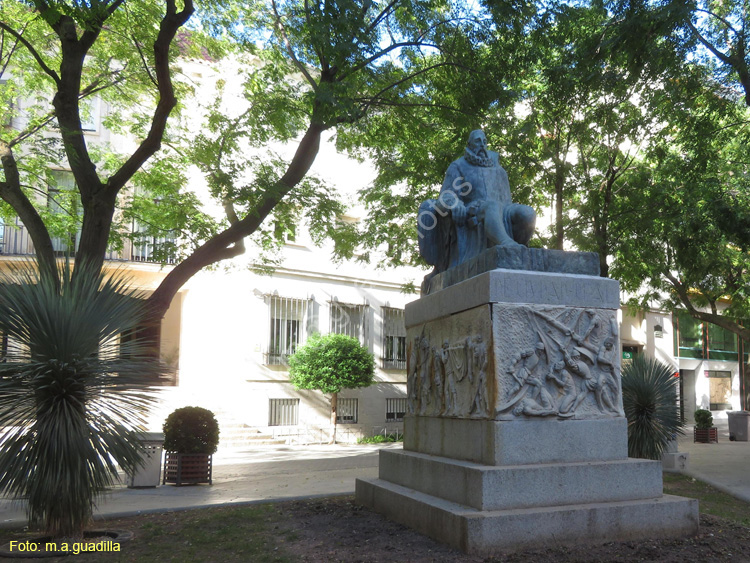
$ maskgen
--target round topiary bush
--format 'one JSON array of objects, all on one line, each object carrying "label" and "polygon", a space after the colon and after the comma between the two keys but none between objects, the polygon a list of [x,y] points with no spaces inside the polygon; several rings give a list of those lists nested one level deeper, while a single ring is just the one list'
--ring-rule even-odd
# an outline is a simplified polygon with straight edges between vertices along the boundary
[{"label": "round topiary bush", "polygon": [[713,419],[712,414],[709,410],[703,409],[698,409],[694,411],[695,427],[698,429],[708,429],[713,427]]},{"label": "round topiary bush", "polygon": [[219,441],[219,426],[213,413],[209,410],[199,407],[184,407],[175,410],[167,418],[163,426],[163,431],[165,436],[164,447],[165,451],[187,454],[212,454],[216,452]]}]

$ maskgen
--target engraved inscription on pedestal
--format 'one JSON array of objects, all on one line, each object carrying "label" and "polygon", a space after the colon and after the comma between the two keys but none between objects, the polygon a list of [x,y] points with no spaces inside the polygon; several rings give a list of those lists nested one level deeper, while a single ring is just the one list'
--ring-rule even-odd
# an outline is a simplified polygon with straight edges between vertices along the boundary
[{"label": "engraved inscription on pedestal", "polygon": [[410,413],[414,415],[505,420],[532,417],[554,417],[560,419],[597,419],[623,416],[621,395],[616,312],[609,309],[578,308],[525,305],[493,304],[480,307],[408,329],[408,393]]}]

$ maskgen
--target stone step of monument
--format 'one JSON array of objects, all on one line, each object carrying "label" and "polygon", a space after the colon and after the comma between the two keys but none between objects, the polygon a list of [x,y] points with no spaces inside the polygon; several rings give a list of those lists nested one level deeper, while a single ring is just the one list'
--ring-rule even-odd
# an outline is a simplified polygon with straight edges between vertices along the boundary
[{"label": "stone step of monument", "polygon": [[526,507],[537,507],[621,501],[655,498],[663,495],[661,462],[641,459],[576,463],[560,463],[502,466],[492,466],[401,450],[380,450],[379,477],[386,481],[480,510],[503,510]]},{"label": "stone step of monument", "polygon": [[574,504],[552,507],[519,508],[507,510],[482,511],[429,495],[379,479],[356,479],[356,501],[402,524],[467,553],[485,556],[531,548],[542,548],[585,543],[596,543],[687,536],[698,532],[698,500],[665,495],[655,498],[604,503]]}]

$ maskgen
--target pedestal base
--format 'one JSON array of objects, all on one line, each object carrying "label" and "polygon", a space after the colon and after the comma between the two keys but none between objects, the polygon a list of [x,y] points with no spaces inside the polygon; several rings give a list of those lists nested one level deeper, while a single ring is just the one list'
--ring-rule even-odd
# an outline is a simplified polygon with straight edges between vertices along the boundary
[{"label": "pedestal base", "polygon": [[477,420],[439,417],[406,416],[404,450],[380,450],[379,478],[356,481],[356,501],[441,542],[472,554],[481,555],[586,542],[596,542],[687,536],[698,532],[698,501],[662,495],[662,462],[627,458],[627,420],[621,417],[596,420],[561,420],[533,419],[510,421]]},{"label": "pedestal base", "polygon": [[378,479],[356,481],[356,497],[358,502],[399,522],[435,539],[471,554],[481,555],[586,542],[595,543],[651,538],[678,537],[696,533],[698,529],[698,501],[665,495],[655,498],[598,503],[561,505],[548,507],[521,508],[490,511],[482,511],[426,494]]}]

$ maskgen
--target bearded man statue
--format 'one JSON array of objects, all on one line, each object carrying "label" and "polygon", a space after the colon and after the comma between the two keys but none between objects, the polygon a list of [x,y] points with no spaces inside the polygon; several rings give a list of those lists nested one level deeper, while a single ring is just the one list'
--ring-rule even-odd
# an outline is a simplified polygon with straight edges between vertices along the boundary
[{"label": "bearded man statue", "polygon": [[435,268],[428,278],[471,259],[487,249],[495,246],[510,247],[526,246],[533,235],[536,215],[530,206],[512,203],[507,173],[498,163],[498,153],[487,150],[487,140],[483,131],[475,130],[470,133],[464,155],[451,163],[446,173],[438,200],[427,200],[420,206],[418,220],[419,246],[422,257]]}]

